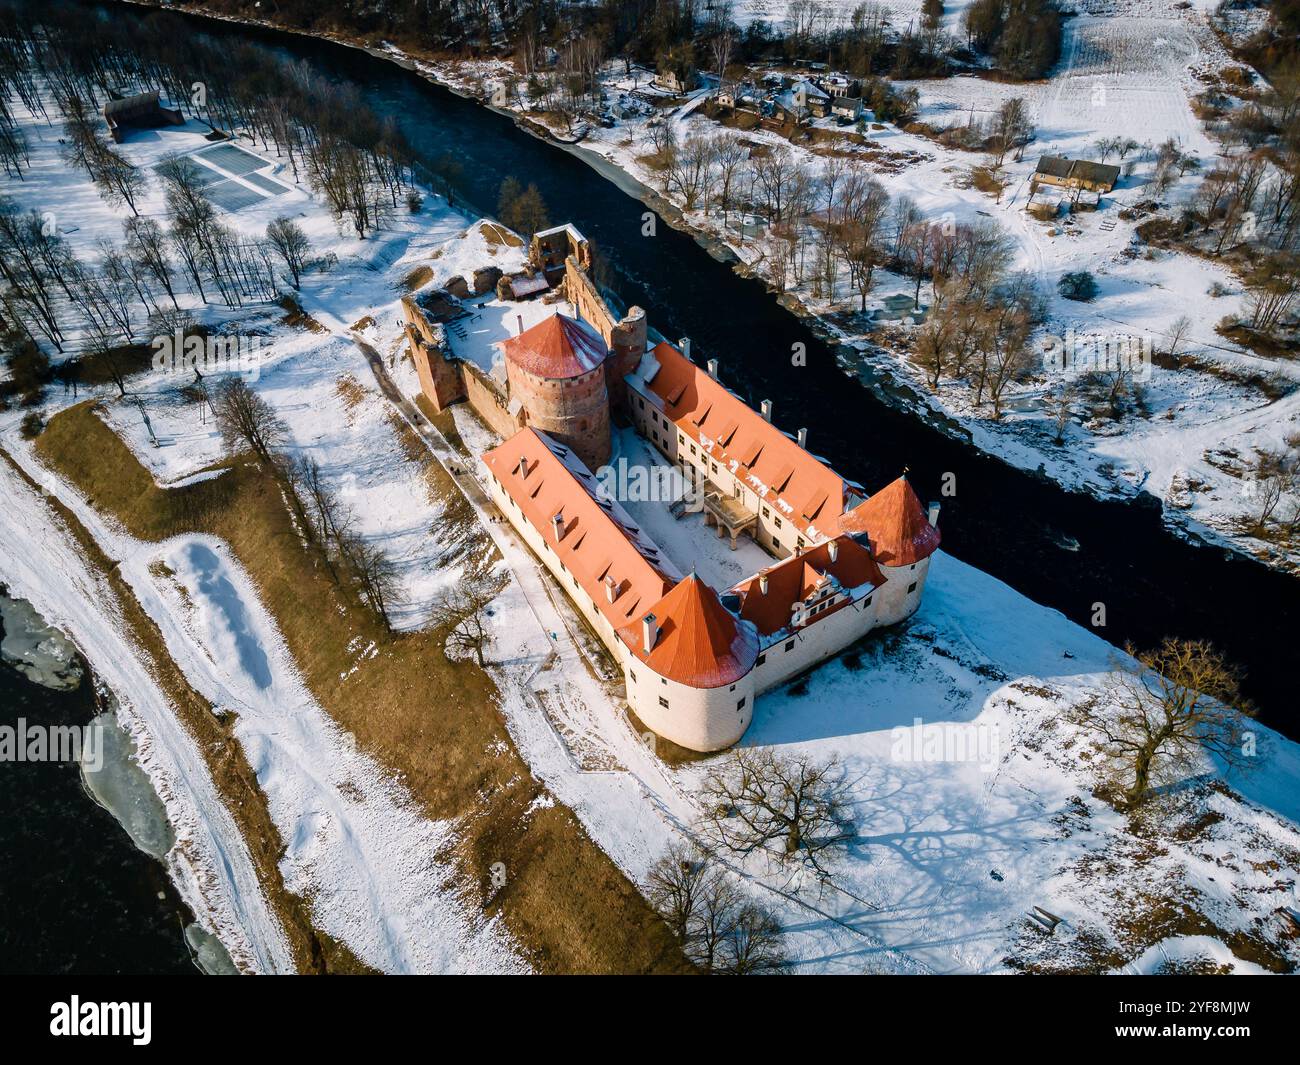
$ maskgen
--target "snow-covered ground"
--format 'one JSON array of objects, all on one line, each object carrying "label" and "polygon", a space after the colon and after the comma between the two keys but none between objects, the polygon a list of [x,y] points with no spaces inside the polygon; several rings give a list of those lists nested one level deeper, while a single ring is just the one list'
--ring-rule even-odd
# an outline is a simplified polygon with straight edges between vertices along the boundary
[{"label": "snow-covered ground", "polygon": [[[1092,795],[1095,779],[1067,710],[1094,696],[1118,653],[1100,638],[942,553],[934,561],[922,610],[907,627],[758,700],[747,745],[840,759],[852,789],[859,832],[822,889],[792,883],[787,871],[759,860],[731,863],[739,883],[778,912],[800,972],[978,972],[1081,965],[1101,953],[1141,972],[1159,967],[1161,957],[1210,957],[1246,969],[1223,941],[1237,934],[1263,939],[1278,956],[1298,960],[1276,925],[1278,907],[1296,904],[1295,860],[1300,851],[1300,747],[1264,730],[1258,769],[1215,788],[1216,769],[1157,800],[1182,830],[1152,845],[1133,824]],[[357,752],[305,689],[276,624],[224,543],[190,535],[154,545],[131,541],[35,461],[11,411],[0,417],[0,440],[34,477],[75,511],[122,570],[192,684],[216,704],[238,710],[238,731],[288,849],[282,867],[289,886],[310,898],[314,922],[384,970],[515,970],[523,965],[504,932],[466,905],[467,888],[438,854],[455,827],[418,817],[385,767]],[[434,534],[444,511],[409,458],[353,332],[379,350],[406,396],[419,388],[401,348],[398,302],[413,271],[426,266],[442,279],[516,256],[435,200],[362,245],[342,234],[305,192],[300,211],[319,252],[335,251],[339,265],[305,278],[300,300],[321,331],[289,327],[263,308],[223,316],[266,339],[254,387],[288,424],[291,450],[315,457],[355,510],[365,535],[385,541],[403,561],[407,626],[421,625],[432,597],[468,562]],[[672,840],[697,834],[700,782],[711,762],[671,767],[629,723],[610,675],[570,606],[504,524],[484,523],[512,576],[494,606],[495,642],[490,654],[511,736],[531,768],[638,883]],[[168,863],[200,918],[244,968],[277,971],[290,964],[282,936],[260,895],[248,855],[193,746],[107,608],[96,579],[37,495],[0,464],[6,507],[0,517],[0,579],[76,640],[113,689],[179,836]],[[108,421],[163,485],[183,482],[225,457],[220,440],[175,393],[182,382],[157,371],[135,379],[127,403],[103,393]],[[632,514],[684,570],[694,564],[718,585],[753,569],[747,541],[735,555],[688,518],[680,522],[648,504]],[[901,173],[913,191],[964,212],[999,211],[1047,271],[1065,269],[1057,246],[1012,212],[948,183],[934,144],[887,132],[933,160]],[[1194,944],[1150,916],[1153,894],[1180,900],[1217,930]],[[972,743],[976,758],[928,760],[916,722]],[[111,213],[97,198],[83,200],[70,240],[83,252]],[[476,455],[495,441],[462,405],[454,413],[463,444]],[[1036,904],[1065,918],[1047,939],[1028,926],[1024,912]],[[436,458],[464,466],[463,457],[429,433]],[[1141,289],[1105,280],[1115,298],[1142,301]],[[1218,396],[1201,397],[1207,434]],[[232,215],[231,224],[253,228],[266,220]],[[1155,316],[1163,301],[1149,295],[1144,313]],[[621,437],[626,456],[644,445]]]},{"label": "snow-covered ground", "polygon": [[[1154,164],[1142,149],[1123,160],[1134,167],[1098,211],[1046,225],[1026,214],[1029,177],[1042,154],[1097,159],[1096,141],[1119,136],[1153,148],[1169,137],[1207,166],[1219,150],[1194,117],[1189,100],[1206,86],[1196,78],[1232,62],[1206,21],[1207,1],[1180,8],[1174,0],[1094,0],[1066,22],[1061,62],[1048,80],[1014,85],[968,76],[897,83],[919,90],[919,119],[938,129],[986,119],[1012,96],[1024,97],[1037,134],[1021,159],[1008,162],[1004,174],[1009,183],[999,203],[970,186],[969,170],[985,156],[949,148],[891,126],[868,131],[874,148],[861,158],[893,196],[909,196],[929,220],[968,223],[994,218],[1018,245],[1016,268],[1035,274],[1050,301],[1044,336],[1078,336],[1104,343],[1132,337],[1160,350],[1183,315],[1190,319],[1179,368],[1154,367],[1141,385],[1141,407],[1118,421],[1092,417],[1079,397],[1062,443],[1057,445],[1053,403],[1065,380],[1049,371],[1011,385],[1002,419],[975,405],[967,383],[945,379],[934,393],[906,354],[908,326],[874,339],[839,316],[833,329],[873,368],[910,383],[918,408],[957,419],[977,445],[1025,469],[1040,470],[1069,487],[1125,496],[1141,491],[1162,499],[1169,524],[1293,567],[1300,559],[1247,535],[1244,521],[1258,514],[1249,474],[1259,451],[1279,452],[1300,428],[1300,369],[1292,363],[1260,358],[1218,335],[1216,324],[1243,307],[1242,287],[1228,269],[1208,260],[1140,246],[1134,231],[1142,219],[1119,219],[1120,209],[1150,197],[1145,185]],[[660,193],[662,179],[642,162],[650,143],[644,114],[620,119],[612,129],[590,124],[577,153],[594,153]],[[684,215],[690,225],[728,244],[750,268],[765,274],[772,251],[764,238],[743,237],[715,211],[693,210]],[[843,267],[836,293],[816,293],[811,277],[790,290],[808,310],[822,315],[857,308]],[[418,64],[427,74],[471,93],[504,68],[479,60],[469,65]],[[706,89],[662,117],[676,126],[677,140],[720,130],[700,109]],[[1055,286],[1064,273],[1092,271],[1100,285],[1099,297],[1089,304],[1065,300]],[[758,17],[781,25],[789,4],[754,0],[734,12],[741,23]],[[603,79],[611,99],[649,81],[648,71],[626,77],[621,64],[610,64]],[[913,288],[911,280],[880,271],[867,308]],[[1163,199],[1175,205],[1192,195],[1199,178],[1190,172]],[[743,134],[748,142],[791,147],[779,134],[758,129]],[[946,5],[945,27],[955,31],[964,5]],[[795,157],[817,171],[822,161],[805,148],[793,147]],[[889,4],[895,28],[907,25],[910,9]],[[828,132],[837,128],[832,118],[813,123]]]},{"label": "snow-covered ground", "polygon": [[[0,573],[13,594],[29,600],[49,623],[69,635],[117,698],[119,719],[136,743],[139,761],[165,806],[178,840],[166,857],[168,872],[203,929],[218,936],[233,961],[244,971],[287,972],[294,966],[284,933],[262,894],[254,865],[237,826],[223,804],[199,750],[174,713],[168,699],[141,660],[102,580],[84,561],[81,550],[39,495],[5,463],[0,461],[0,483],[5,501],[0,527]],[[109,535],[92,511],[84,516]],[[63,486],[51,483],[48,490],[62,495]]]},{"label": "snow-covered ground", "polygon": [[[1259,935],[1295,964],[1277,908],[1296,905],[1297,880],[1289,862],[1300,853],[1300,746],[1263,729],[1259,765],[1229,779],[1237,794],[1208,787],[1219,775],[1212,765],[1161,800],[1179,834],[1156,843],[1091,792],[1097,781],[1081,734],[1068,711],[1100,693],[1105,675],[1120,661],[1118,650],[1056,612],[1035,605],[1004,584],[941,553],[935,558],[921,611],[901,632],[881,635],[856,656],[834,659],[805,680],[760,697],[744,745],[840,761],[850,784],[858,832],[825,887],[797,887],[788,871],[763,861],[732,864],[746,888],[779,913],[799,972],[998,972],[1022,967],[1085,967],[1104,957],[1137,958],[1150,945],[1137,926],[1153,917],[1152,889],[1179,898],[1225,934]],[[598,842],[639,882],[670,839],[700,838],[701,784],[713,760],[674,769],[653,755],[653,738],[635,732],[616,693],[593,678],[576,616],[504,525],[490,529],[517,578],[498,599],[495,659],[512,735],[529,763],[559,799],[578,812]],[[706,530],[652,528],[646,505],[632,512],[668,551],[692,551],[702,571],[717,561]],[[1065,919],[1051,938],[1035,930],[1026,915],[1036,905]],[[471,416],[458,410],[458,428],[471,449],[491,442]],[[1181,827],[1202,818],[1215,827],[1182,834]],[[1213,939],[1215,956],[1232,958],[1224,943]]]}]

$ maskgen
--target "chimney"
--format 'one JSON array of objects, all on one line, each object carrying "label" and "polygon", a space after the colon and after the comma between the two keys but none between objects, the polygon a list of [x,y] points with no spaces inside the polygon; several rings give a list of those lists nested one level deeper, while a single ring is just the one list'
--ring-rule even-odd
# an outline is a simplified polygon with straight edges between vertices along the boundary
[{"label": "chimney", "polygon": [[797,442],[799,447],[806,449],[807,435],[807,428],[799,428],[797,435]]},{"label": "chimney", "polygon": [[678,343],[680,349],[685,358],[688,360],[690,359],[691,343],[690,339],[687,337],[682,337]]},{"label": "chimney", "polygon": [[517,323],[518,331],[517,335],[521,335],[524,330],[524,327],[522,318],[522,314],[517,314]]},{"label": "chimney", "polygon": [[526,479],[528,470],[527,457],[524,455],[520,455],[517,471],[520,477]]},{"label": "chimney", "polygon": [[940,509],[940,503],[936,501],[931,501],[928,505],[928,520],[931,525],[937,528]]},{"label": "chimney", "polygon": [[715,380],[718,380],[718,360],[715,358],[707,360],[707,371],[709,376]]},{"label": "chimney", "polygon": [[761,403],[761,413],[764,420],[770,423],[772,420],[772,401],[769,399],[764,399]]},{"label": "chimney", "polygon": [[760,593],[766,595],[768,591],[768,578],[766,574],[761,574],[758,579]]},{"label": "chimney", "polygon": [[604,582],[607,600],[610,604],[616,600],[616,583],[613,576],[606,576]]},{"label": "chimney", "polygon": [[643,643],[644,653],[649,654],[653,649],[659,632],[656,622],[655,614],[651,613],[644,616],[642,620],[643,630]]},{"label": "chimney", "polygon": [[832,563],[836,563],[838,556],[838,542],[835,540],[829,540],[827,547],[829,560]]},{"label": "chimney", "polygon": [[555,539],[557,543],[561,540],[562,530],[564,520],[562,510],[553,516],[551,520],[553,528]]}]

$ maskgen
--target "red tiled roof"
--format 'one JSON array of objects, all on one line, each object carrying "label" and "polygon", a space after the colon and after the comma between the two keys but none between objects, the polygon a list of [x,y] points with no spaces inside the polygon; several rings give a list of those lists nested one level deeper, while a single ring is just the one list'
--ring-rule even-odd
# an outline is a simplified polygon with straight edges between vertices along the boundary
[{"label": "red tiled roof", "polygon": [[938,548],[941,538],[939,530],[928,522],[924,508],[905,478],[900,477],[845,515],[840,522],[840,529],[847,533],[867,533],[873,554],[879,564],[895,567],[913,564],[930,555]]},{"label": "red tiled roof", "polygon": [[[789,626],[794,605],[804,600],[830,577],[834,577],[845,591],[865,586],[880,587],[886,580],[868,550],[848,536],[841,536],[783,560],[735,586],[735,590],[741,597],[740,617],[754,623],[760,633],[766,637]],[[829,615],[848,603],[844,601],[816,616],[816,620]],[[830,542],[836,543],[836,560],[831,562]],[[761,590],[759,576],[767,577],[767,592]]]},{"label": "red tiled roof", "polygon": [[[722,606],[716,592],[693,574],[685,578],[632,624],[620,630],[619,634],[634,656],[662,677],[698,688],[714,688],[735,682],[753,667],[758,653],[757,635],[752,627],[741,623]],[[659,633],[651,652],[645,651],[641,619],[648,612],[654,612]]]},{"label": "red tiled roof", "polygon": [[[520,509],[527,521],[535,528],[615,630],[633,621],[637,623],[681,576],[669,561],[658,556],[658,548],[639,530],[618,504],[601,500],[593,496],[598,482],[570,450],[529,426],[483,456],[484,463]],[[614,602],[608,600],[606,577],[614,580]],[[553,518],[561,514],[560,539],[556,540]],[[526,474],[520,475],[520,459],[526,462]]]},{"label": "red tiled roof", "polygon": [[580,376],[600,367],[609,352],[601,335],[586,323],[558,312],[521,333],[502,342],[500,346],[508,360],[533,375],[547,379],[567,379]]},{"label": "red tiled roof", "polygon": [[802,530],[834,535],[845,502],[846,484],[840,476],[689,360],[673,345],[661,341],[652,351],[659,368],[646,387],[661,400],[664,412],[686,436],[702,445],[710,457],[727,466],[774,509],[776,515],[790,521]]}]

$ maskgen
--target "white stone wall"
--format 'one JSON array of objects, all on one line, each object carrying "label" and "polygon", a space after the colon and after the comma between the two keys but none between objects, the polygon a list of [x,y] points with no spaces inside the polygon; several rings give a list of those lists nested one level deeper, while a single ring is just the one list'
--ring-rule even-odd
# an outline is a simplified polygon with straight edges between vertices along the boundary
[{"label": "white stone wall", "polygon": [[879,567],[887,583],[874,594],[879,598],[879,625],[891,625],[910,617],[920,606],[930,560],[928,557],[911,566],[892,567],[883,565]]},{"label": "white stone wall", "polygon": [[752,718],[755,695],[755,669],[732,684],[710,689],[689,687],[660,676],[625,650],[624,667],[629,703],[639,719],[656,734],[688,749],[704,752],[721,750],[737,742],[747,729]]},{"label": "white stone wall", "polygon": [[[694,751],[712,751],[726,748],[739,740],[751,722],[755,695],[754,670],[733,684],[711,689],[689,687],[663,677],[632,656],[612,625],[542,537],[541,533],[523,518],[521,512],[489,471],[488,487],[496,504],[535,555],[542,560],[624,671],[628,702],[640,721],[658,735]],[[659,700],[667,700],[667,708]]]},{"label": "white stone wall", "polygon": [[883,589],[876,589],[869,596],[829,614],[774,643],[761,654],[762,660],[753,670],[759,695],[841,651],[880,625],[878,596]]}]

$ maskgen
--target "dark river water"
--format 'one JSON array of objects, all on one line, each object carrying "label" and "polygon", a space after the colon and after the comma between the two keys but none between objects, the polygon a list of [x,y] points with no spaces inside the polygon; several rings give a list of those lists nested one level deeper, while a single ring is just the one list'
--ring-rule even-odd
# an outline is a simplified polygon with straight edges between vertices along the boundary
[{"label": "dark river water", "polygon": [[[690,336],[696,361],[717,357],[726,383],[754,404],[767,397],[774,401],[776,422],[788,430],[808,426],[810,447],[872,492],[906,469],[921,498],[937,498],[942,474],[955,473],[956,496],[942,499],[944,549],[1087,626],[1098,602],[1106,605],[1105,639],[1151,647],[1167,634],[1210,639],[1244,670],[1248,694],[1258,703],[1263,720],[1298,738],[1291,665],[1300,606],[1300,582],[1225,550],[1191,544],[1165,530],[1157,503],[1103,502],[1062,489],[958,442],[921,418],[890,406],[872,387],[845,376],[830,349],[759,284],[715,260],[693,238],[660,221],[653,237],[642,236],[645,206],[572,154],[522,131],[510,120],[385,61],[327,41],[201,20],[214,35],[251,37],[276,45],[331,78],[356,84],[376,109],[397,118],[418,152],[429,161],[448,154],[461,165],[457,184],[469,201],[491,211],[503,178],[511,175],[539,186],[552,222],[571,221],[600,248],[611,269],[610,284],[626,304],[641,304],[665,336]],[[807,366],[791,365],[792,345],[806,344]],[[128,8],[114,7],[119,17],[135,17]],[[1060,546],[1077,540],[1077,551]]]},{"label": "dark river water", "polygon": [[[83,974],[149,973],[197,974],[183,931],[193,918],[168,878],[162,864],[137,849],[121,825],[86,792],[77,763],[0,761],[0,973]],[[19,719],[46,726],[86,725],[97,712],[90,682],[85,679],[76,691],[56,691],[36,684],[5,663],[0,663],[0,727],[18,728]]]}]

